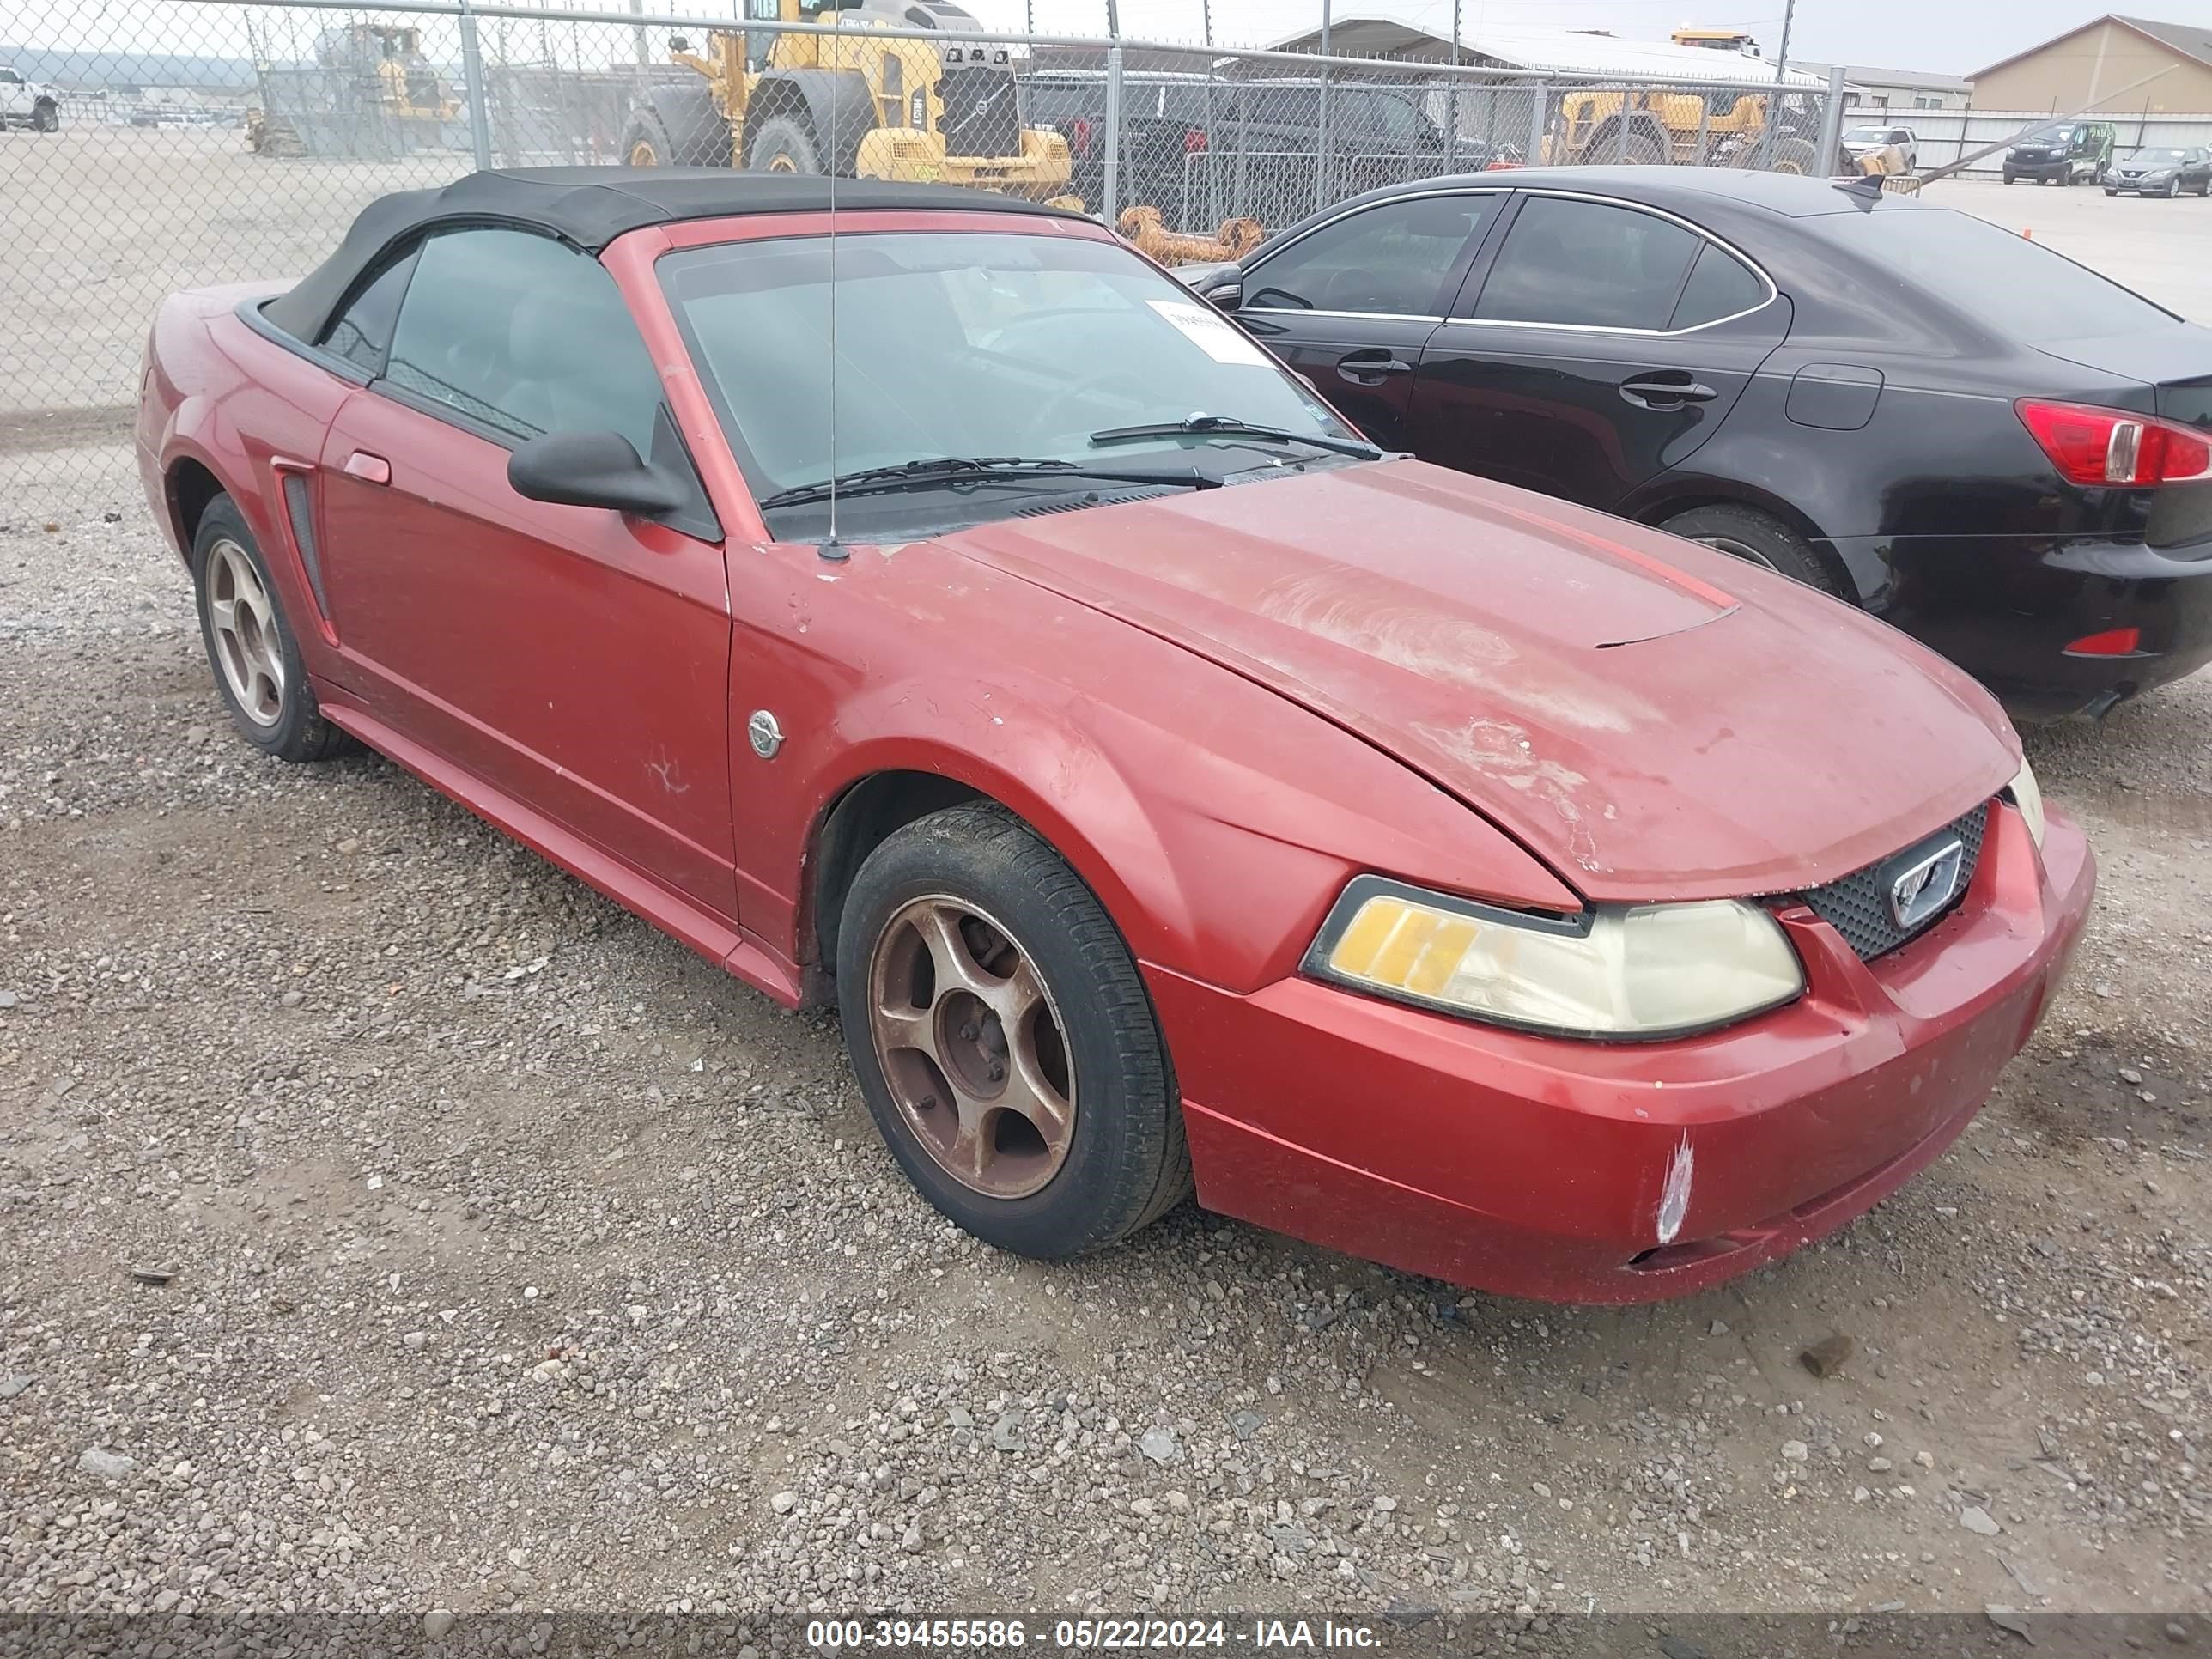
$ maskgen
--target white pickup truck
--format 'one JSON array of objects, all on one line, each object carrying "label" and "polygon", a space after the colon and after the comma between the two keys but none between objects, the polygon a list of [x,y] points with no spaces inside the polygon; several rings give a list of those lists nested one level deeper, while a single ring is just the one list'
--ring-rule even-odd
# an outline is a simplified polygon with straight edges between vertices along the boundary
[{"label": "white pickup truck", "polygon": [[27,127],[37,131],[57,131],[60,124],[60,96],[55,88],[27,80],[14,67],[0,65],[0,127]]}]

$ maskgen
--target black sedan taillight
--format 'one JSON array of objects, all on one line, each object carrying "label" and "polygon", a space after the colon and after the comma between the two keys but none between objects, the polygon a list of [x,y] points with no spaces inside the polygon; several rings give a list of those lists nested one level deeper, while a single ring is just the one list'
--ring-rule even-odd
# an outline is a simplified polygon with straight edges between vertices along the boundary
[{"label": "black sedan taillight", "polygon": [[2212,478],[2212,434],[2130,411],[2025,398],[2014,404],[2020,417],[2063,477],[2080,485],[2142,487]]}]

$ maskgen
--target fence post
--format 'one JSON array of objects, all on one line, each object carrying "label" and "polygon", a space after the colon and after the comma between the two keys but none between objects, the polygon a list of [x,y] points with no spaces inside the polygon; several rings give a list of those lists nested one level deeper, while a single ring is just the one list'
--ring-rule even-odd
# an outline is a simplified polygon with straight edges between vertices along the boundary
[{"label": "fence post", "polygon": [[1103,165],[1103,190],[1105,223],[1110,228],[1117,226],[1119,215],[1120,165],[1121,146],[1123,50],[1117,43],[1108,51],[1105,94],[1106,147]]},{"label": "fence post", "polygon": [[1544,165],[1546,159],[1543,153],[1547,108],[1552,83],[1547,80],[1531,83],[1530,92],[1532,105],[1529,142],[1525,159],[1527,164],[1532,167]]},{"label": "fence post", "polygon": [[1816,176],[1826,176],[1835,173],[1837,155],[1840,147],[1844,99],[1844,68],[1838,65],[1830,69],[1826,106],[1820,128],[1820,150],[1815,163],[1821,171]]},{"label": "fence post", "polygon": [[490,129],[485,99],[484,68],[475,15],[469,0],[459,0],[459,11],[463,70],[468,90],[469,117],[474,164],[478,171],[489,171],[493,165]]},{"label": "fence post", "polygon": [[1712,98],[1711,89],[1708,88],[1699,92],[1699,114],[1695,159],[1695,165],[1701,167],[1708,165],[1708,149]]}]

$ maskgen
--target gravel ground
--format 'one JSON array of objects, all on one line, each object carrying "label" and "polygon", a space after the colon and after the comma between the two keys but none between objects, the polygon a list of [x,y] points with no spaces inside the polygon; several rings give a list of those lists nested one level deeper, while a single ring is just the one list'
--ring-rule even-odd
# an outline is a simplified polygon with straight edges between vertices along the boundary
[{"label": "gravel ground", "polygon": [[[912,1195],[870,1130],[826,1018],[787,1017],[376,758],[288,769],[230,738],[190,626],[187,591],[140,506],[122,494],[0,535],[0,1609],[996,1607],[1868,1610],[2212,1608],[2203,1438],[2212,1400],[2206,969],[2212,945],[2212,682],[2200,678],[2088,728],[2035,738],[2050,792],[2091,825],[2106,872],[2098,916],[2069,989],[1960,1151],[1838,1239],[1726,1289],[1655,1310],[1571,1312],[1465,1295],[1185,1210],[1110,1255],[1055,1268],[999,1257],[952,1231]],[[1856,1345],[1840,1372],[1815,1378],[1796,1356],[1834,1332]]]},{"label": "gravel ground", "polygon": [[[2183,1616],[2195,1642],[2212,1607],[2204,1439],[2212,1402],[2212,1040],[2203,991],[2212,960],[2212,680],[2202,676],[2087,727],[2031,735],[2047,792],[2090,827],[2105,867],[2099,909],[2069,988],[1957,1152],[1836,1240],[1719,1291],[1639,1311],[1558,1310],[1459,1293],[1185,1209],[1110,1255],[1055,1268],[1000,1257],[957,1234],[913,1196],[872,1133],[825,1017],[788,1017],[374,757],[286,769],[232,740],[201,658],[185,585],[109,443],[139,325],[59,319],[89,380],[1,400],[25,410],[0,448],[51,464],[0,502],[0,1611],[511,1608],[1376,1610],[2138,1611]],[[276,259],[318,224],[307,170],[258,164],[248,253]],[[130,262],[187,193],[147,202],[101,221],[117,283],[171,277]],[[90,216],[116,161],[54,149]],[[1841,1370],[1810,1375],[1800,1352],[1837,1334],[1855,1345]],[[180,244],[179,276],[250,276],[231,260]]]}]

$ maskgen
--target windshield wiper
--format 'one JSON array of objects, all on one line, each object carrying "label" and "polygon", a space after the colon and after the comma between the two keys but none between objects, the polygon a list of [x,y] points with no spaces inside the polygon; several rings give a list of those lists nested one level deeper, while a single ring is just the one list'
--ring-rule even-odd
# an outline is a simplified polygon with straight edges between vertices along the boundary
[{"label": "windshield wiper", "polygon": [[1200,489],[1218,487],[1222,481],[1192,467],[1108,469],[1062,459],[1005,457],[931,458],[860,470],[776,492],[758,503],[765,510],[825,501],[834,495],[860,495],[970,483],[1047,483],[1064,478],[1121,483],[1149,483]]},{"label": "windshield wiper", "polygon": [[1178,422],[1148,423],[1105,429],[1090,434],[1090,442],[1096,446],[1152,438],[1184,435],[1219,436],[1265,442],[1301,443],[1334,453],[1370,459],[1381,459],[1384,452],[1376,446],[1360,440],[1335,438],[1246,422],[1235,417],[1195,413]]}]

